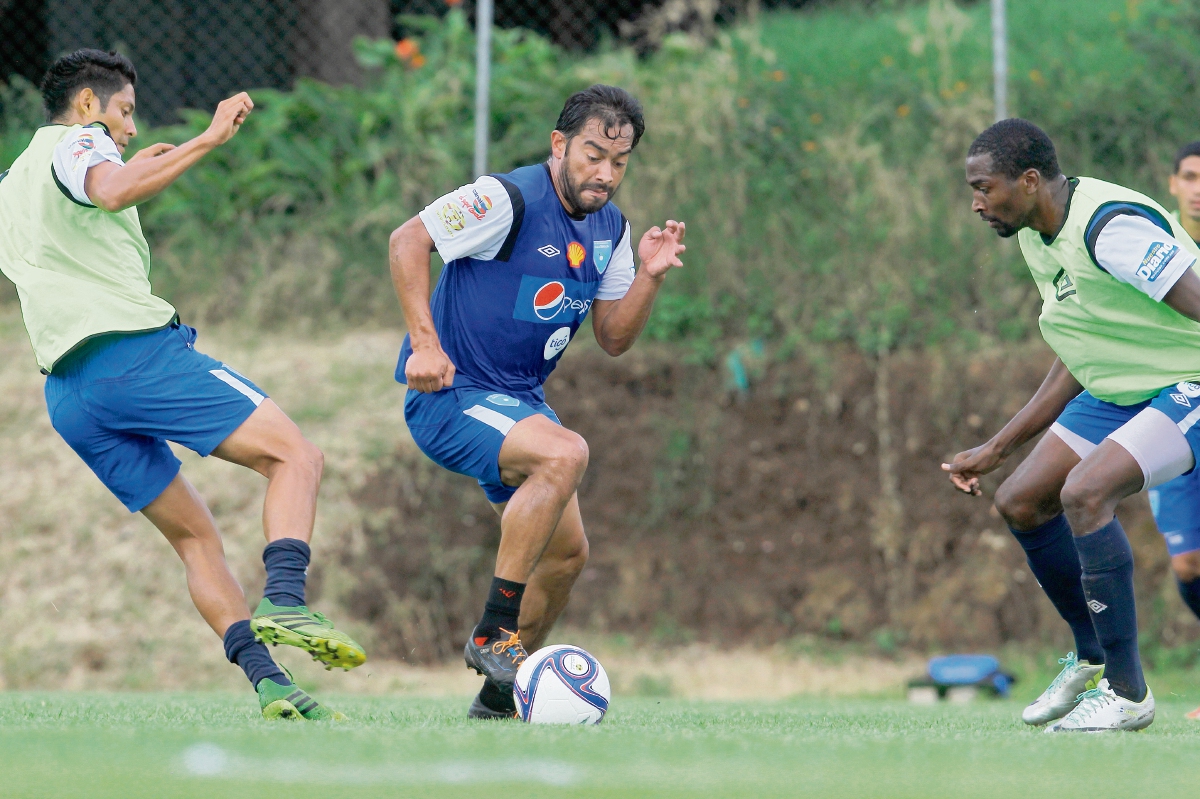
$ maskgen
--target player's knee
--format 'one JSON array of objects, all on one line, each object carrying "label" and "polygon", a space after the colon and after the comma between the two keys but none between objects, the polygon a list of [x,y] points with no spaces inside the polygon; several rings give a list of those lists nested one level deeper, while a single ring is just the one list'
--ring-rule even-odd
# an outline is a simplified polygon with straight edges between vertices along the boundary
[{"label": "player's knee", "polygon": [[1048,520],[1041,518],[1044,514],[1041,503],[1022,486],[1010,480],[1004,482],[996,492],[994,503],[997,510],[1011,528],[1018,530],[1031,530]]},{"label": "player's knee", "polygon": [[587,468],[590,454],[586,441],[580,435],[564,429],[547,448],[545,467],[549,472],[567,479],[577,485]]},{"label": "player's knee", "polygon": [[1101,517],[1105,516],[1110,499],[1106,490],[1085,478],[1073,478],[1069,477],[1060,494],[1062,505],[1073,526],[1076,536],[1093,531],[1088,528],[1104,521]]},{"label": "player's knee", "polygon": [[1171,567],[1175,576],[1180,582],[1187,583],[1193,582],[1200,577],[1200,551],[1192,551],[1171,557]]}]

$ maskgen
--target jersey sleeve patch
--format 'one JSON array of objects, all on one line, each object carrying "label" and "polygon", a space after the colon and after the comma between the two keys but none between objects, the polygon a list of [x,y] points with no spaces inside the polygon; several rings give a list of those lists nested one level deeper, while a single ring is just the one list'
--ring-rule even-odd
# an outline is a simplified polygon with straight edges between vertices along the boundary
[{"label": "jersey sleeve patch", "polygon": [[503,247],[513,226],[514,218],[512,201],[504,186],[494,177],[486,176],[440,198],[425,208],[419,215],[443,260],[447,263],[461,258],[470,257],[482,260],[494,260]]},{"label": "jersey sleeve patch", "polygon": [[67,197],[78,204],[94,207],[86,192],[85,185],[87,172],[91,167],[106,161],[123,166],[124,161],[116,145],[103,129],[84,127],[63,139],[55,148],[52,160],[52,170],[57,184]]},{"label": "jersey sleeve patch", "polygon": [[1146,217],[1123,214],[1110,220],[1095,239],[1094,256],[1098,265],[1117,280],[1130,285],[1157,301],[1161,301],[1185,272],[1194,265],[1196,259],[1175,238]]},{"label": "jersey sleeve patch", "polygon": [[602,273],[596,299],[605,301],[622,299],[627,293],[635,278],[634,259],[631,243],[631,225],[624,219],[624,230],[620,241],[611,250]]}]

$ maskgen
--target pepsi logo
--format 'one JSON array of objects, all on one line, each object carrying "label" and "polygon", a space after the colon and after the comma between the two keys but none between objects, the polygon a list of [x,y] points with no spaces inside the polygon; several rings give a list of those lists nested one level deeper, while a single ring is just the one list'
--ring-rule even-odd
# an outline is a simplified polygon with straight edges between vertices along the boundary
[{"label": "pepsi logo", "polygon": [[566,292],[562,283],[553,281],[544,285],[535,293],[533,301],[535,314],[542,320],[551,320],[556,316],[561,308],[566,297]]}]

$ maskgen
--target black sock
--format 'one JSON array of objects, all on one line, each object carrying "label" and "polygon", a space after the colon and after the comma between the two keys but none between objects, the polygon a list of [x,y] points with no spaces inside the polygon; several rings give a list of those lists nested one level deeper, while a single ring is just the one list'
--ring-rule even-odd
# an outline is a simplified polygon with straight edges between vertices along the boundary
[{"label": "black sock", "polygon": [[271,542],[263,551],[263,561],[266,569],[267,577],[263,595],[278,607],[292,607],[305,605],[305,591],[306,573],[311,554],[308,544],[298,539],[285,538]]},{"label": "black sock", "polygon": [[1096,634],[1081,581],[1082,569],[1069,524],[1064,513],[1032,530],[1026,531],[1010,530],[1025,551],[1028,565],[1047,596],[1071,629],[1074,636],[1078,658],[1094,665],[1104,664],[1104,653]]},{"label": "black sock", "polygon": [[1137,639],[1137,623],[1133,579],[1133,555],[1127,538],[1118,520],[1114,519],[1094,533],[1074,538],[1083,570],[1082,583],[1096,632],[1105,653],[1105,677],[1116,694],[1136,702],[1143,701],[1147,692],[1141,665]]},{"label": "black sock", "polygon": [[501,628],[509,632],[518,632],[518,621],[525,584],[494,577],[491,586],[483,615],[472,635],[477,646],[481,646],[488,641],[500,637]]},{"label": "black sock", "polygon": [[487,679],[479,693],[479,699],[484,706],[496,712],[512,712],[516,710],[515,701],[512,690],[505,691],[491,680]]},{"label": "black sock", "polygon": [[265,645],[255,639],[248,620],[234,622],[227,630],[224,636],[224,646],[227,659],[241,667],[253,686],[257,686],[262,679],[271,679],[279,685],[288,686],[291,682],[273,660]]},{"label": "black sock", "polygon": [[1196,578],[1189,582],[1184,582],[1177,580],[1178,589],[1183,600],[1195,615],[1200,619],[1200,578]]}]

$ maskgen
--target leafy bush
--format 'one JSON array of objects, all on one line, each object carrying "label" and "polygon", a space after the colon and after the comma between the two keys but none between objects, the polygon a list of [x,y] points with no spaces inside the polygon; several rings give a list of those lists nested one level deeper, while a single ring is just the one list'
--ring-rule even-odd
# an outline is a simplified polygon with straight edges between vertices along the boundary
[{"label": "leafy bush", "polygon": [[[491,165],[498,172],[544,158],[553,121],[567,93],[597,81],[622,84],[641,96],[649,127],[618,201],[639,231],[670,216],[690,222],[688,267],[669,280],[647,333],[655,339],[686,343],[694,355],[708,362],[748,341],[770,342],[774,353],[818,352],[829,342],[851,342],[871,355],[944,340],[1019,339],[1032,333],[1036,299],[1015,245],[999,241],[970,215],[960,167],[967,144],[991,118],[989,25],[986,6],[931,0],[927,4],[763,14],[759,23],[722,31],[709,46],[677,34],[647,58],[616,47],[585,56],[562,52],[532,33],[498,30],[495,45]],[[193,318],[237,317],[275,325],[283,319],[399,321],[387,276],[386,243],[390,231],[441,193],[469,179],[473,130],[473,38],[464,15],[456,11],[442,20],[408,19],[419,35],[398,51],[391,42],[361,42],[360,57],[372,70],[365,88],[337,88],[303,80],[290,92],[255,91],[256,113],[238,136],[142,210],[156,258],[155,286]],[[1034,8],[1018,4],[1011,10],[1014,109],[1044,125],[1058,141],[1063,167],[1159,193],[1170,151],[1194,135],[1191,110],[1200,105],[1200,60],[1191,45],[1200,29],[1200,12],[1179,0],[1044,1]],[[15,83],[3,93],[0,157],[11,160],[37,113],[27,88]],[[140,140],[183,140],[203,130],[207,116],[195,111],[178,127],[144,133]]]}]

